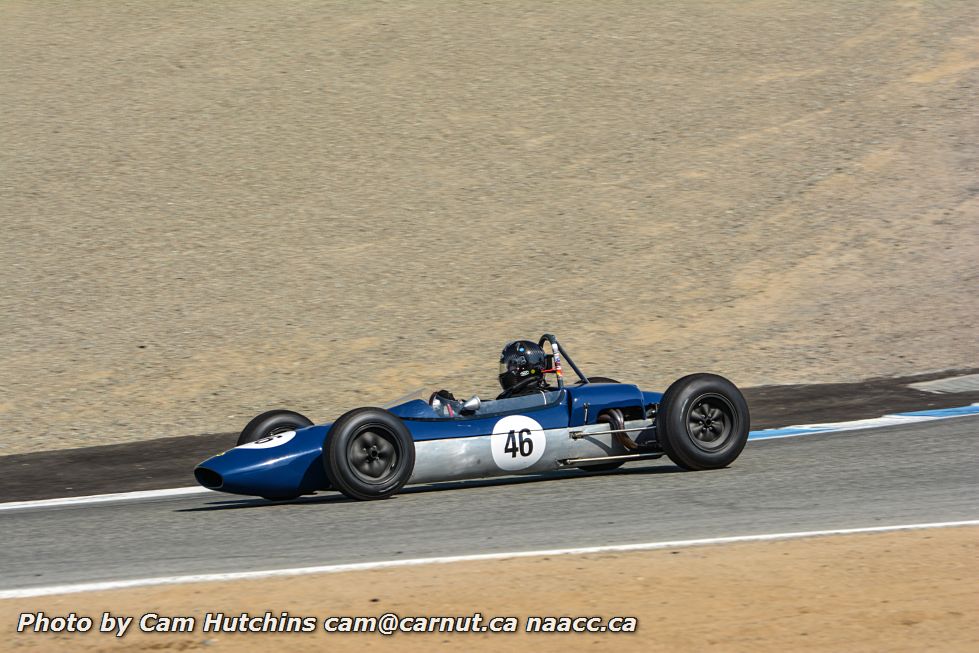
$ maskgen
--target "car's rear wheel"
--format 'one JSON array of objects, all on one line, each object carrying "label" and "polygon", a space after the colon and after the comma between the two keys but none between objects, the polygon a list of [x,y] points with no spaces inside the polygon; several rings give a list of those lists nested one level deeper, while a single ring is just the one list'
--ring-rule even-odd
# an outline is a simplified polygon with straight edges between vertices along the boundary
[{"label": "car's rear wheel", "polygon": [[739,455],[746,444],[750,425],[748,406],[742,394],[732,382],[718,375],[701,373],[686,376],[674,382],[664,394],[657,410],[656,425],[657,438],[666,455],[678,466],[687,470],[704,470],[722,468],[732,463]]},{"label": "car's rear wheel", "polygon": [[247,444],[281,433],[311,426],[313,422],[303,415],[293,411],[279,409],[265,412],[252,419],[241,432],[237,441],[236,446]]},{"label": "car's rear wheel", "polygon": [[409,479],[413,470],[415,455],[413,438],[401,419],[386,410],[378,408],[359,408],[342,415],[331,428],[324,442],[323,451],[325,471],[333,486],[350,498],[358,500],[387,499],[401,489]]},{"label": "car's rear wheel", "polygon": [[[589,379],[589,383],[614,383],[616,384],[621,382],[610,378],[598,376],[590,376]],[[582,385],[582,382],[579,382],[578,385]]]}]

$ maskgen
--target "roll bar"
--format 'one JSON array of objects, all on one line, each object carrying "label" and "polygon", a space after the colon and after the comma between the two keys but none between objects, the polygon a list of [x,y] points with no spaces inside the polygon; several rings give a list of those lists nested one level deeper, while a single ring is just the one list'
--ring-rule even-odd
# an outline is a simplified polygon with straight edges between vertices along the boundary
[{"label": "roll bar", "polygon": [[[555,335],[546,333],[541,336],[538,344],[542,347],[545,342],[550,344],[552,351],[554,370],[557,376],[559,389],[564,389],[564,382],[562,370],[562,350]],[[574,372],[584,384],[590,383],[588,379],[581,371],[574,362],[572,358],[564,351],[563,356]]]}]

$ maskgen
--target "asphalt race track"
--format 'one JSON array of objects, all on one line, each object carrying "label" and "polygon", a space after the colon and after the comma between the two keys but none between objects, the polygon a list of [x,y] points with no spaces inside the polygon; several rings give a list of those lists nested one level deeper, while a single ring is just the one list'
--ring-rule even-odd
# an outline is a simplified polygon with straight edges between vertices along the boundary
[{"label": "asphalt race track", "polygon": [[[235,445],[239,432],[228,432],[148,439],[144,441],[37,452],[0,457],[0,502],[12,502],[159,489],[196,485],[192,470],[200,462]],[[915,389],[912,384],[960,375],[979,374],[979,368],[965,368],[893,378],[881,378],[845,383],[750,387],[743,390],[750,407],[752,430],[794,425],[870,418],[890,413],[964,406],[979,402],[979,391],[969,390],[935,393]],[[334,420],[339,414],[309,414],[319,424]],[[245,423],[229,423],[227,427],[240,429]]]},{"label": "asphalt race track", "polygon": [[740,459],[728,470],[684,474],[663,460],[589,477],[576,470],[554,474],[412,488],[386,502],[357,503],[331,493],[280,504],[216,494],[177,498],[51,508],[28,508],[1,513],[0,590],[61,584],[201,573],[214,573],[452,555],[645,542],[649,541],[973,519],[979,516],[979,450],[976,446],[979,418],[965,417],[911,425],[750,443]]}]

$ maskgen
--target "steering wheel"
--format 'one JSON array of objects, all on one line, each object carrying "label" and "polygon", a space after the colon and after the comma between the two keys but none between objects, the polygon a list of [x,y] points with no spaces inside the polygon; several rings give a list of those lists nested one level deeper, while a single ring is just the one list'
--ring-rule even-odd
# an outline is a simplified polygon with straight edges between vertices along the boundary
[{"label": "steering wheel", "polygon": [[539,382],[541,376],[533,375],[518,382],[514,385],[507,389],[496,398],[499,400],[509,398],[517,392],[523,390],[535,382]]}]

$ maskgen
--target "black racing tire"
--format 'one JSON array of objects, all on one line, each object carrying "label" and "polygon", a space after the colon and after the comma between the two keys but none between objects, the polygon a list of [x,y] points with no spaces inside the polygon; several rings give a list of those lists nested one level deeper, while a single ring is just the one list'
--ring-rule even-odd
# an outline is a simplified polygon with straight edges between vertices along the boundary
[{"label": "black racing tire", "polygon": [[358,408],[345,413],[332,426],[325,439],[323,447],[323,462],[327,476],[333,486],[349,498],[357,500],[372,500],[388,498],[400,490],[409,479],[413,471],[415,458],[414,441],[409,431],[400,418],[385,410],[378,408]]},{"label": "black racing tire", "polygon": [[[618,381],[610,378],[598,376],[589,377],[589,383],[621,383]],[[581,381],[577,385],[582,385]]]},{"label": "black racing tire", "polygon": [[313,422],[303,415],[293,411],[278,409],[265,412],[252,419],[241,432],[235,446],[251,443],[275,434],[312,426]]},{"label": "black racing tire", "polygon": [[747,441],[750,425],[750,417],[747,404],[742,394],[732,382],[718,375],[702,373],[682,377],[669,386],[657,408],[656,429],[658,442],[671,461],[679,467],[689,471],[716,469],[728,466],[739,456]]},{"label": "black racing tire", "polygon": [[[599,472],[612,471],[620,467],[626,463],[623,461],[617,461],[619,462],[606,463],[577,467],[582,471],[589,473],[595,473]],[[619,381],[606,377],[594,376],[589,378],[589,383],[620,383]]]}]

